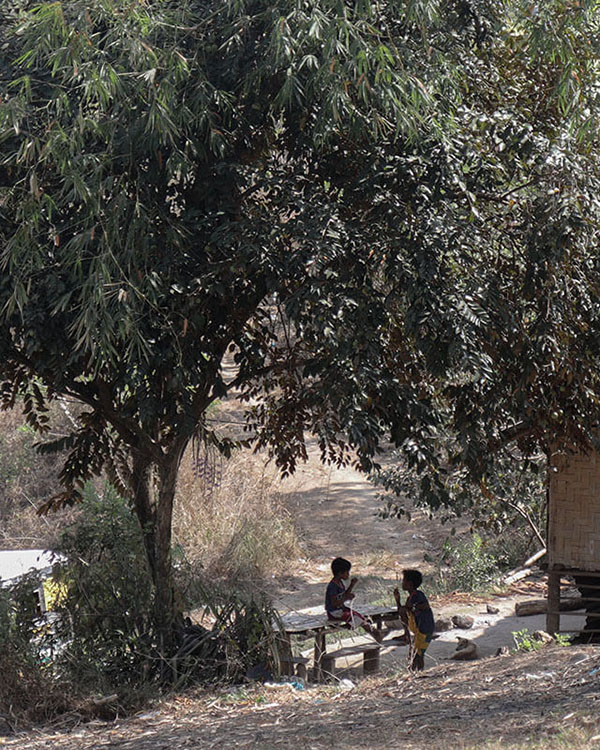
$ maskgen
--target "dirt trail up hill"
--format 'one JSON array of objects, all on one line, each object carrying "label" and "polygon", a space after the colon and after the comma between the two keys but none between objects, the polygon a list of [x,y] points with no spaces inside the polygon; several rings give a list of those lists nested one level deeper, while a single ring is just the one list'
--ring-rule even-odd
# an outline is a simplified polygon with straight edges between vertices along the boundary
[{"label": "dirt trail up hill", "polygon": [[[392,590],[397,584],[397,576],[404,567],[428,568],[423,556],[436,557],[449,530],[419,511],[414,514],[411,522],[400,519],[383,519],[377,515],[381,505],[375,488],[357,471],[350,467],[337,468],[320,464],[315,447],[311,446],[309,462],[298,469],[295,475],[283,481],[280,488],[294,517],[305,549],[305,557],[297,561],[291,574],[277,579],[272,592],[281,611],[322,612],[324,589],[331,576],[329,565],[332,558],[339,555],[353,561],[352,574],[359,577],[354,605],[359,611],[361,603],[393,603]],[[539,578],[514,584],[504,594],[485,597],[455,594],[431,600],[436,614],[447,618],[459,613],[474,617],[474,625],[469,631],[454,629],[440,634],[429,650],[426,665],[430,667],[449,657],[455,650],[458,637],[466,637],[475,641],[482,656],[494,655],[500,647],[514,648],[513,632],[525,630],[533,631],[545,629],[545,616],[515,617],[515,603],[528,598],[545,597],[545,584]],[[384,654],[384,664],[391,668],[399,667],[406,661],[406,648],[395,648]],[[570,616],[569,623],[576,627],[583,619]],[[487,604],[498,611],[495,615],[488,612]]]}]

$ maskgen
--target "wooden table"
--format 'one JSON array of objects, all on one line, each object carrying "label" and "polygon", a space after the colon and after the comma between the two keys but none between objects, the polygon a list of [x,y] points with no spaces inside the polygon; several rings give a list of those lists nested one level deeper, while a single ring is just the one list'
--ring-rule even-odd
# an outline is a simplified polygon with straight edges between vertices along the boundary
[{"label": "wooden table", "polygon": [[[309,614],[298,612],[291,612],[281,616],[281,626],[283,630],[284,641],[287,651],[291,655],[291,640],[293,636],[303,636],[309,638],[314,638],[314,680],[320,683],[323,679],[322,660],[326,652],[326,633],[341,632],[348,632],[348,629],[337,623],[328,620],[326,613],[320,614]],[[382,629],[384,622],[398,619],[397,607],[367,606],[356,608],[360,613],[370,619],[378,629]]]}]

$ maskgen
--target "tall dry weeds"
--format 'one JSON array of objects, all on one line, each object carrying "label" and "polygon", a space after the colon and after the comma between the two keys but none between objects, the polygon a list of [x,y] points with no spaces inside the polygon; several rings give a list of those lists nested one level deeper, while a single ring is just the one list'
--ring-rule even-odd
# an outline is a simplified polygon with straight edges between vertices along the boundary
[{"label": "tall dry weeds", "polygon": [[64,682],[58,683],[51,674],[43,669],[36,663],[5,644],[0,649],[0,671],[2,675],[0,682],[0,719],[11,732],[42,723],[72,709],[75,703],[69,685]]},{"label": "tall dry weeds", "polygon": [[185,456],[180,473],[174,519],[174,539],[188,562],[201,565],[205,576],[225,581],[244,580],[257,580],[289,566],[289,562],[299,555],[299,543],[292,519],[283,502],[276,478],[265,470],[264,459],[242,449],[230,459],[202,450],[198,454],[191,450]]},{"label": "tall dry weeds", "polygon": [[[41,455],[35,448],[35,444],[44,438],[34,432],[26,422],[21,410],[16,408],[6,411],[0,411],[0,549],[39,548],[50,548],[56,543],[61,527],[73,518],[73,512],[69,509],[40,518],[37,514],[37,508],[60,490],[58,477],[65,455],[60,453]],[[49,439],[66,434],[68,417],[58,404],[53,404],[49,410],[50,426]]]}]

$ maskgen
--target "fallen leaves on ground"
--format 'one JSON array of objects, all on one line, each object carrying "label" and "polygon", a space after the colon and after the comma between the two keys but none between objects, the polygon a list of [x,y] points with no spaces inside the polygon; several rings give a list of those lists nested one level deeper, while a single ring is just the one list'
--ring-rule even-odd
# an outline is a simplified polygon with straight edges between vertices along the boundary
[{"label": "fallen leaves on ground", "polygon": [[69,732],[59,726],[0,739],[0,746],[22,750],[159,750],[187,748],[202,749],[229,747],[272,749],[319,750],[323,748],[426,748],[434,750],[450,747],[473,748],[485,745],[496,748],[531,747],[560,747],[565,732],[576,732],[578,748],[598,746],[593,738],[600,734],[600,650],[593,646],[560,647],[550,646],[534,653],[516,654],[466,663],[446,662],[415,676],[409,673],[360,680],[356,686],[327,685],[298,690],[289,685],[253,685],[189,692],[164,700],[159,706],[135,716],[108,723],[94,722],[72,726]]}]

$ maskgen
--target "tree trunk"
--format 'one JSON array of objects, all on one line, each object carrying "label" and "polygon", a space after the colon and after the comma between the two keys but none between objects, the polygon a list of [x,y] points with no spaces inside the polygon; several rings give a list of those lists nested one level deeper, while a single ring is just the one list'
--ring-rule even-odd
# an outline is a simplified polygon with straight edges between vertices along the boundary
[{"label": "tree trunk", "polygon": [[134,454],[131,481],[134,506],[134,510],[139,523],[149,568],[154,585],[156,586],[155,525],[155,513],[152,492],[152,476],[151,467],[153,462],[144,455]]},{"label": "tree trunk", "polygon": [[142,532],[148,564],[154,587],[154,607],[153,620],[156,631],[158,646],[161,654],[166,657],[170,655],[175,643],[175,625],[180,613],[176,611],[173,583],[171,549],[172,535],[172,516],[178,471],[183,450],[168,453],[159,467],[148,457],[138,455],[134,460],[132,474],[132,487],[135,512]]},{"label": "tree trunk", "polygon": [[176,609],[173,583],[171,546],[172,538],[172,517],[177,478],[181,455],[174,456],[170,455],[164,466],[159,469],[159,483],[156,516],[155,545],[155,609],[154,616],[161,652],[165,655],[170,655],[175,640],[175,625],[180,614]]}]

